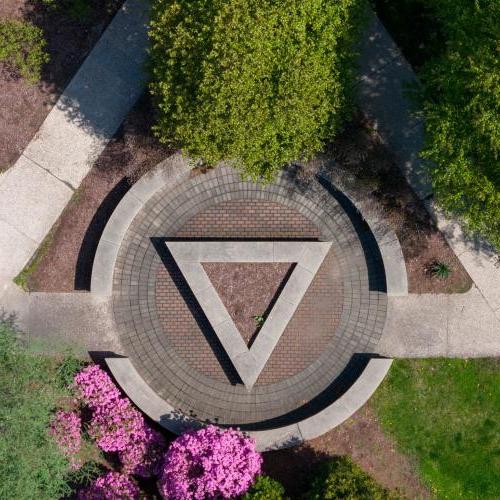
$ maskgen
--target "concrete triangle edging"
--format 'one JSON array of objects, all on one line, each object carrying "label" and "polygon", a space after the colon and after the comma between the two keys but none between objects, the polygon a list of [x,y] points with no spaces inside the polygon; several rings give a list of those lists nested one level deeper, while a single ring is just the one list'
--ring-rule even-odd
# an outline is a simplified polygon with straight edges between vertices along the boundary
[{"label": "concrete triangle edging", "polygon": [[[286,327],[296,310],[331,247],[333,242],[301,241],[170,241],[165,243],[173,257],[245,386],[248,390],[252,388],[266,364]],[[246,262],[260,263],[267,262],[287,262],[297,264],[250,348],[246,345],[235,324],[202,266],[203,262],[235,263]]]}]

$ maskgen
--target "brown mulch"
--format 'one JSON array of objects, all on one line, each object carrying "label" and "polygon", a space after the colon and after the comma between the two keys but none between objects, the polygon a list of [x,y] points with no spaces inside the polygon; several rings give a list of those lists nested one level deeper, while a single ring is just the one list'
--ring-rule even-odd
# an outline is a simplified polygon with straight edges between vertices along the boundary
[{"label": "brown mulch", "polygon": [[0,5],[0,18],[24,19],[41,28],[47,41],[46,49],[50,56],[50,61],[42,70],[41,81],[37,84],[29,84],[10,68],[0,63],[0,171],[7,169],[14,163],[33,137],[64,88],[81,64],[121,4],[123,0],[89,0],[89,15],[84,18],[76,19],[63,9],[51,9],[43,4],[41,0],[1,0]]},{"label": "brown mulch", "polygon": [[90,277],[93,259],[100,236],[109,218],[119,202],[134,182],[146,171],[153,167],[171,153],[158,143],[151,133],[152,116],[153,114],[149,98],[145,95],[128,116],[123,125],[101,155],[78,189],[49,236],[51,241],[48,249],[41,259],[39,264],[28,280],[28,286],[30,290],[53,292],[70,292],[74,290],[88,290],[90,286]]},{"label": "brown mulch", "polygon": [[246,343],[250,344],[258,332],[260,327],[258,317],[265,318],[280,290],[286,283],[286,279],[292,266],[288,263],[203,263],[203,267]]},{"label": "brown mulch", "polygon": [[383,433],[373,411],[368,404],[337,428],[299,447],[283,450],[264,453],[264,472],[282,483],[291,499],[299,499],[308,489],[316,467],[320,462],[339,455],[349,455],[364,470],[383,486],[392,490],[396,490],[403,496],[410,499],[422,499],[431,497],[430,492],[421,482],[415,468],[409,457],[399,452],[391,438]]},{"label": "brown mulch", "polygon": [[[336,161],[335,168],[341,172],[340,176],[355,176],[357,188],[372,201],[375,208],[383,212],[386,220],[398,236],[406,262],[410,293],[462,293],[469,290],[472,285],[472,280],[432,220],[421,201],[417,198],[399,169],[390,150],[385,146],[371,123],[359,113],[330,146],[326,154],[332,156]],[[444,263],[450,268],[451,272],[447,279],[441,279],[432,275],[432,266],[436,263]]]}]

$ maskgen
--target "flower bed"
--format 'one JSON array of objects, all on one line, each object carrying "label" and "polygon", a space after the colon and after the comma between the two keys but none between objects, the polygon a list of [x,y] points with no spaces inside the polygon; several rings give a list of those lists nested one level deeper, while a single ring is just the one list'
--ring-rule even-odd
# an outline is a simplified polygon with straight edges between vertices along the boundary
[{"label": "flower bed", "polygon": [[49,432],[74,469],[79,469],[85,462],[81,455],[85,431],[93,446],[105,453],[109,463],[114,469],[95,479],[89,485],[78,492],[78,499],[83,500],[127,498],[134,499],[140,496],[138,481],[158,479],[158,489],[163,498],[174,499],[233,498],[245,493],[254,482],[261,469],[262,457],[256,452],[254,440],[233,429],[224,430],[214,426],[209,426],[201,430],[188,432],[175,440],[168,450],[163,435],[150,426],[128,398],[123,396],[108,374],[97,365],[88,365],[76,374],[72,386],[74,397],[74,408],[70,411],[60,410],[54,415]]}]

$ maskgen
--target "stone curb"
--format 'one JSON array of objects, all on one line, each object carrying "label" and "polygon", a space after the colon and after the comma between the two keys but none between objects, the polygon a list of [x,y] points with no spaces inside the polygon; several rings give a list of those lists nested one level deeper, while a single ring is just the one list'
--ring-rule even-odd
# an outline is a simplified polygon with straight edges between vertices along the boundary
[{"label": "stone curb", "polygon": [[113,276],[116,261],[121,243],[131,223],[146,201],[158,190],[164,187],[164,185],[170,183],[174,184],[188,177],[190,170],[187,160],[179,154],[175,154],[162,162],[152,171],[141,178],[127,193],[120,202],[107,223],[98,245],[93,263],[91,281],[91,294],[103,296],[112,296]]},{"label": "stone curb", "polygon": [[[248,432],[256,441],[258,451],[267,451],[285,448],[297,445],[321,435],[342,423],[366,403],[375,391],[386,375],[392,363],[392,359],[372,358],[359,377],[346,393],[333,403],[313,416],[298,423],[274,429]],[[170,404],[156,394],[142,378],[128,358],[106,358],[106,362],[117,383],[134,403],[153,420],[168,430],[176,434],[180,434],[190,429],[202,427],[201,423],[177,412]]]},{"label": "stone curb", "polygon": [[[368,207],[365,201],[357,197],[352,189],[344,184],[341,186],[342,191],[357,210],[369,227],[376,241],[380,251],[385,271],[387,292],[388,297],[408,296],[408,281],[404,256],[397,236],[387,223],[375,212]],[[335,185],[328,172],[321,172],[320,177],[328,182],[333,186]]]}]

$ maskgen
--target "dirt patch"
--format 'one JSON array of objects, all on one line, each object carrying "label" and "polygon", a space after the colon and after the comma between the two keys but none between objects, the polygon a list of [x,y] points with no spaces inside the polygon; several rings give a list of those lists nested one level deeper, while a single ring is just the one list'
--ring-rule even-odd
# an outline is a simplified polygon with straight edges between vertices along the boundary
[{"label": "dirt patch", "polygon": [[203,267],[247,345],[251,344],[284,286],[292,270],[292,265],[288,263],[202,263]]},{"label": "dirt patch", "polygon": [[[356,181],[356,189],[371,201],[376,209],[384,214],[385,219],[398,236],[405,259],[408,276],[410,293],[462,293],[470,289],[472,281],[441,233],[437,228],[422,203],[416,196],[399,169],[391,152],[384,144],[374,129],[373,125],[359,113],[330,146],[325,154],[334,158],[337,175],[345,178],[354,177]],[[432,268],[435,263],[443,263],[451,270],[448,278],[438,278],[433,275]]]},{"label": "dirt patch", "polygon": [[90,286],[90,278],[93,260],[99,239],[109,218],[119,202],[134,182],[146,171],[153,167],[168,155],[169,151],[158,143],[151,133],[153,111],[148,97],[144,97],[131,112],[120,129],[101,155],[81,185],[64,211],[48,237],[53,241],[39,261],[37,268],[28,278],[27,285],[30,290],[57,292],[70,292],[74,290],[88,290]]},{"label": "dirt patch", "polygon": [[0,171],[7,169],[14,163],[33,137],[66,85],[82,63],[121,4],[123,0],[91,0],[87,2],[88,7],[83,14],[69,12],[63,8],[51,9],[38,0],[2,0],[0,7],[0,17],[5,18],[23,19],[31,22],[43,30],[47,45],[46,49],[50,56],[50,62],[43,68],[41,80],[37,85],[30,85],[9,68],[0,65],[0,143]]},{"label": "dirt patch", "polygon": [[307,491],[317,463],[339,455],[348,455],[379,483],[392,490],[397,490],[407,498],[430,498],[430,493],[421,482],[415,470],[415,466],[408,457],[398,452],[393,441],[381,429],[374,413],[369,404],[365,406],[340,426],[318,438],[310,441],[305,445],[290,449],[264,453],[264,472],[283,483],[288,495],[293,499],[298,499]]}]

